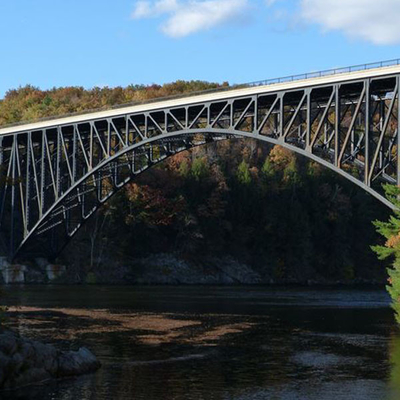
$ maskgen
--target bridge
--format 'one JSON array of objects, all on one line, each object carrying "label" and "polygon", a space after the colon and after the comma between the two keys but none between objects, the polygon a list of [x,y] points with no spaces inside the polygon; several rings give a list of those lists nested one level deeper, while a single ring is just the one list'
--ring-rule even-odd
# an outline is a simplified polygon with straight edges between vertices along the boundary
[{"label": "bridge", "polygon": [[21,254],[56,256],[97,209],[121,188],[135,177],[155,164],[179,152],[212,142],[234,138],[251,138],[282,146],[307,157],[333,170],[364,189],[389,207],[394,207],[381,193],[382,182],[400,185],[400,150],[398,133],[400,86],[400,59],[380,63],[330,70],[219,89],[176,98],[161,99],[143,104],[126,105],[121,107],[0,128],[0,235],[2,252],[12,259]]}]

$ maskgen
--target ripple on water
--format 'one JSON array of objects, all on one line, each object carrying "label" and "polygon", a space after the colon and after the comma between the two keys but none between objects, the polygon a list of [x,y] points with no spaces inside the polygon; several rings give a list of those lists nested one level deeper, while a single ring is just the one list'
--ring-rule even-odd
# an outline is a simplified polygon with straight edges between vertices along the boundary
[{"label": "ripple on water", "polygon": [[319,352],[309,351],[298,353],[291,358],[291,361],[297,364],[307,367],[311,367],[319,369],[323,369],[331,367],[336,367],[342,365],[356,364],[360,361],[353,357],[347,357],[334,354]]},{"label": "ripple on water", "polygon": [[182,287],[167,288],[155,287],[59,287],[29,287],[9,289],[8,306],[21,306],[11,309],[10,320],[21,332],[45,341],[56,341],[58,346],[84,345],[92,349],[104,365],[96,374],[27,389],[19,394],[0,395],[2,400],[206,400],[399,400],[400,396],[388,393],[389,381],[392,375],[400,376],[400,341],[393,340],[396,336],[392,314],[384,291],[319,290],[254,288]]},{"label": "ripple on water", "polygon": [[398,400],[398,398],[392,397],[386,390],[386,386],[384,382],[377,380],[350,380],[352,381],[338,383],[330,382],[314,385],[310,384],[306,382],[295,385],[291,384],[281,387],[266,389],[262,389],[254,391],[250,391],[237,396],[226,396],[224,400],[304,400]]}]

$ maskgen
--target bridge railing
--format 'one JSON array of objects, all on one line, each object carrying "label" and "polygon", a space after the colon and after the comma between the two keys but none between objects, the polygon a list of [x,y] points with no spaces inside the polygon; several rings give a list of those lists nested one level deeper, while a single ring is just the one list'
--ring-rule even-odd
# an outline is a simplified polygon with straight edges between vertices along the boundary
[{"label": "bridge railing", "polygon": [[140,101],[130,102],[123,104],[94,109],[55,116],[41,118],[34,121],[22,121],[17,123],[7,124],[0,127],[0,129],[5,128],[24,125],[33,122],[41,122],[48,121],[59,118],[90,114],[96,112],[118,109],[136,105],[149,104],[166,100],[170,100],[190,97],[200,95],[228,91],[241,88],[263,86],[267,86],[276,84],[316,78],[336,75],[372,69],[374,69],[400,65],[400,59],[393,59],[390,60],[344,67],[301,74],[246,83],[242,84],[236,84],[229,86],[221,86],[211,89],[201,91],[197,91],[169,96],[156,98]]},{"label": "bridge railing", "polygon": [[291,82],[293,81],[304,80],[322,77],[337,75],[341,74],[367,70],[388,67],[393,66],[400,65],[400,59],[394,59],[385,61],[363,64],[346,67],[324,70],[320,71],[288,76],[284,77],[276,78],[265,80],[252,82],[242,85],[245,86],[266,86],[281,83]]}]

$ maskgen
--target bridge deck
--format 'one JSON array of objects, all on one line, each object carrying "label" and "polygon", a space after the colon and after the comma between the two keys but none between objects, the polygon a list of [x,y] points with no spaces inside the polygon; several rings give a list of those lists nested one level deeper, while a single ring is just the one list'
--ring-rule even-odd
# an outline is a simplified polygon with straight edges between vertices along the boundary
[{"label": "bridge deck", "polygon": [[195,95],[174,99],[166,99],[159,101],[146,103],[138,105],[133,105],[95,112],[57,118],[38,122],[7,127],[0,129],[0,135],[37,130],[66,124],[81,123],[87,121],[112,117],[139,112],[151,111],[168,107],[169,108],[190,105],[207,101],[212,101],[223,100],[257,94],[271,93],[298,89],[335,83],[350,82],[354,80],[382,77],[400,73],[400,64],[395,66],[383,67],[333,75],[330,75],[281,83],[276,83],[265,85],[248,87]]}]

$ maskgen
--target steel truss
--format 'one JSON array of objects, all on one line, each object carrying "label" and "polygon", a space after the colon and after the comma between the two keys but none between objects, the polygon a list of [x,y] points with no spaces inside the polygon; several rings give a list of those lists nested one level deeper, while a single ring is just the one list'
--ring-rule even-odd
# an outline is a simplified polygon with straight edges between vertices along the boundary
[{"label": "steel truss", "polygon": [[55,256],[93,213],[117,191],[136,176],[158,162],[181,151],[213,141],[241,137],[253,138],[280,145],[306,156],[332,169],[363,188],[389,206],[394,207],[378,192],[382,181],[400,185],[399,140],[398,136],[400,75],[371,78],[233,98],[189,104],[173,108],[161,108],[154,111],[125,114],[123,108],[117,117],[88,120],[87,116],[82,122],[49,127],[0,136],[0,171],[2,184],[0,191],[0,228],[3,251],[13,258],[19,253]]}]

